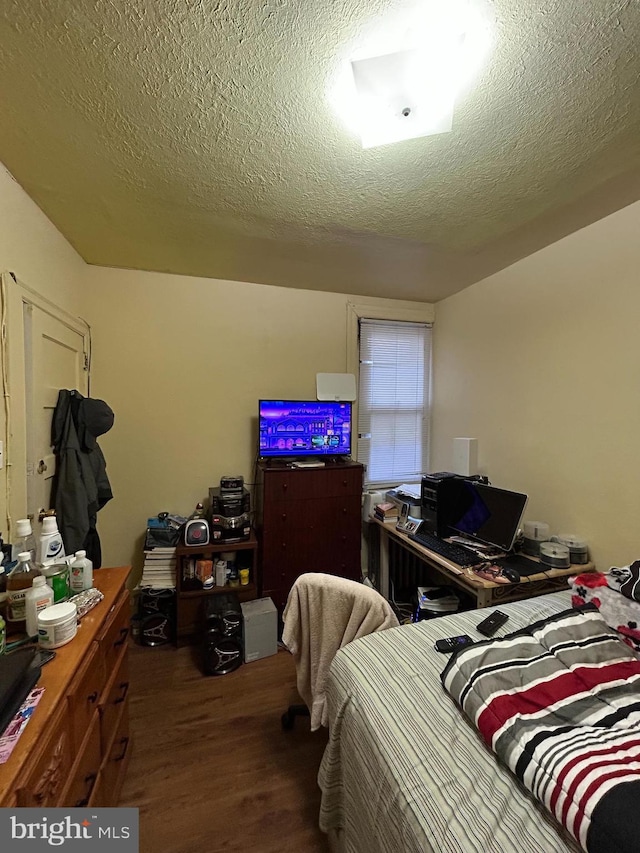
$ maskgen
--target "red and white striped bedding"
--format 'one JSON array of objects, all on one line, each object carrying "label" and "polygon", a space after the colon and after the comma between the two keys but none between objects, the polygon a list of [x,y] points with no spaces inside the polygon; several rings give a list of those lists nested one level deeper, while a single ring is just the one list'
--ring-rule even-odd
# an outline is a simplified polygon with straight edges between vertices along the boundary
[{"label": "red and white striped bedding", "polygon": [[589,853],[636,853],[640,848],[640,661],[607,624],[594,606],[566,611],[501,639],[487,641],[461,650],[450,660],[442,674],[443,685],[479,731],[488,746]]}]

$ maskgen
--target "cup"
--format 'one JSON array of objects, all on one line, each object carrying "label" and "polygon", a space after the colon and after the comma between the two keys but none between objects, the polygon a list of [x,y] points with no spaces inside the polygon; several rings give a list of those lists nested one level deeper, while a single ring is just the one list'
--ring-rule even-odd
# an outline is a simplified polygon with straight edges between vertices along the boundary
[{"label": "cup", "polygon": [[242,569],[239,571],[240,579],[240,585],[249,585],[249,569]]}]

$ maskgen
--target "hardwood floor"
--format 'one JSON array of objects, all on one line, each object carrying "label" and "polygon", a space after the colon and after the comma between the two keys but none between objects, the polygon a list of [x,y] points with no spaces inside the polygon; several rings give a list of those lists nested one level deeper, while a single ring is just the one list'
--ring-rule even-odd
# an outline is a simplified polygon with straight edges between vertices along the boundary
[{"label": "hardwood floor", "polygon": [[291,702],[300,702],[295,686],[294,659],[283,649],[273,656],[241,666],[236,672],[221,676],[203,676],[197,664],[197,646],[177,649],[167,646],[149,648],[134,646],[131,650],[131,726],[133,750],[119,805],[140,808],[140,853],[231,853],[253,850],[263,853],[329,853],[329,843],[317,827],[320,795],[315,779],[327,737],[326,730],[310,733],[308,718],[298,718],[293,731],[283,732],[280,723],[281,714]]}]

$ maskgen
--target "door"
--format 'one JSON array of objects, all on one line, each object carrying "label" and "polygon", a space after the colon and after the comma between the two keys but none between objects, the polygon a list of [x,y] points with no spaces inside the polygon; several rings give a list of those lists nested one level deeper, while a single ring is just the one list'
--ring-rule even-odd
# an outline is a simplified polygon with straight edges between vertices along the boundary
[{"label": "door", "polygon": [[[51,444],[51,429],[52,417],[60,389],[78,390],[82,395],[87,396],[88,367],[86,335],[72,327],[71,323],[29,302],[23,302],[27,463],[27,512],[37,522],[40,511],[50,509],[52,480],[55,473],[55,458]],[[34,533],[38,529],[34,522]]]}]

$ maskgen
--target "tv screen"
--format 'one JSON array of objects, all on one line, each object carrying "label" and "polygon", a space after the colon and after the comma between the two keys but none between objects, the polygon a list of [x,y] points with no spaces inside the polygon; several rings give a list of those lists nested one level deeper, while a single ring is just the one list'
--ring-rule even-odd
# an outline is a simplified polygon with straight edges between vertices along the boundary
[{"label": "tv screen", "polygon": [[264,458],[271,457],[347,456],[351,453],[351,402],[259,400],[259,455]]},{"label": "tv screen", "polygon": [[502,489],[476,482],[464,481],[457,509],[457,514],[450,526],[457,533],[495,547],[504,551],[511,551],[527,501],[527,495]]}]

